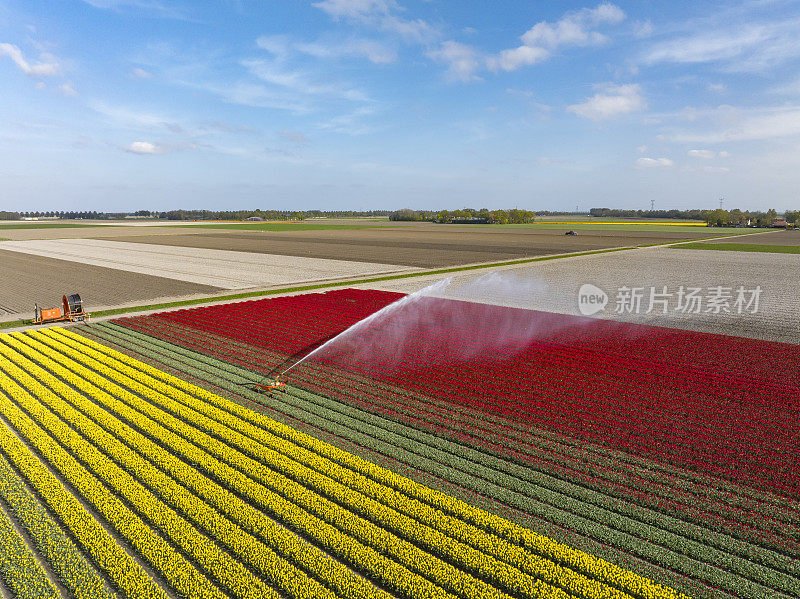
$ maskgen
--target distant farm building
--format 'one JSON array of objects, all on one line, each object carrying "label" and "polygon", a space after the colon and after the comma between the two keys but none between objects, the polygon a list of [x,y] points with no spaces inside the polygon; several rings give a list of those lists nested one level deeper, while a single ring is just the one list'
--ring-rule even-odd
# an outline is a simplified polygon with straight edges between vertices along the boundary
[{"label": "distant farm building", "polygon": [[252,216],[244,220],[248,221],[252,221],[263,222],[264,219],[260,217],[256,216]]},{"label": "distant farm building", "polygon": [[772,222],[770,226],[776,228],[785,228],[789,225],[788,224],[786,220],[781,218],[777,218],[772,221]]}]

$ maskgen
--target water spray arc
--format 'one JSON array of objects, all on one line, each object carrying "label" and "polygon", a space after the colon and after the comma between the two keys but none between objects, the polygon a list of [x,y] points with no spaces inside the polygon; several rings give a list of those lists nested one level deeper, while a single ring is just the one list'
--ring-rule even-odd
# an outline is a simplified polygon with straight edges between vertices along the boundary
[{"label": "water spray arc", "polygon": [[374,322],[387,317],[404,308],[417,302],[420,298],[439,294],[445,291],[452,281],[452,277],[448,277],[402,298],[388,305],[374,313],[355,323],[343,331],[319,345],[277,375],[278,379],[284,378],[287,373],[310,358],[322,353],[336,344],[348,338],[367,327]]},{"label": "water spray arc", "polygon": [[[447,367],[455,362],[469,363],[474,361],[493,362],[506,359],[517,354],[538,337],[556,334],[551,326],[547,332],[542,331],[537,313],[525,310],[502,313],[511,316],[498,320],[490,306],[496,303],[515,305],[521,299],[547,294],[547,285],[535,277],[524,277],[493,271],[473,279],[455,281],[454,276],[442,279],[397,300],[356,322],[344,330],[304,347],[272,368],[260,383],[248,383],[252,390],[262,392],[285,391],[287,378],[293,369],[315,358],[337,358],[359,369],[383,369],[391,363],[401,363],[407,360],[430,367]],[[485,327],[491,331],[490,335],[464,337],[464,331]]]}]

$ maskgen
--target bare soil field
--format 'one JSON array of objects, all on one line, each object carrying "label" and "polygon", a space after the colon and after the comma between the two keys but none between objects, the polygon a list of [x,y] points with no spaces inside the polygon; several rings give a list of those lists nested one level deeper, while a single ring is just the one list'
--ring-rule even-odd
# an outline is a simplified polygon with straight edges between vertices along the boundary
[{"label": "bare soil field", "polygon": [[202,234],[188,233],[183,228],[171,235],[125,237],[128,242],[307,257],[378,263],[427,268],[445,267],[485,262],[509,260],[543,255],[662,243],[707,237],[709,233],[706,228],[688,232],[582,230],[578,236],[564,236],[564,230],[437,225],[424,222],[395,228],[383,227],[376,229],[263,232],[257,231],[204,230]]},{"label": "bare soil field", "polygon": [[757,245],[792,246],[800,246],[800,230],[780,230],[778,231],[748,236],[735,240],[719,240],[721,241],[712,240],[705,243],[721,243],[734,241],[738,243]]},{"label": "bare soil field", "polygon": [[62,294],[80,293],[89,310],[134,303],[140,303],[178,296],[190,296],[214,294],[221,290],[215,286],[205,285],[67,261],[9,251],[0,250],[0,320],[13,320],[20,317],[31,317],[35,301],[42,306],[60,306]]},{"label": "bare soil field", "polygon": [[[104,237],[116,239],[123,239],[130,237],[143,235],[154,236],[167,236],[185,232],[188,229],[171,226],[139,226],[135,225],[123,226],[110,226],[104,226],[57,228],[40,228],[32,227],[28,228],[4,229],[0,230],[0,237],[16,241],[42,239],[76,239],[98,237]],[[214,231],[205,229],[196,229],[197,234]]]},{"label": "bare soil field", "polygon": [[[797,309],[797,298],[800,294],[800,261],[795,255],[745,252],[714,252],[665,248],[644,248],[635,250],[576,257],[480,271],[457,272],[448,286],[431,291],[434,296],[581,316],[577,299],[582,285],[593,284],[608,296],[606,308],[591,317],[614,319],[637,323],[678,328],[796,344],[800,343],[800,313]],[[443,278],[439,275],[361,285],[357,287],[409,293],[417,291]],[[678,289],[699,288],[702,301],[699,312],[678,312]],[[736,289],[741,286],[748,291],[761,287],[757,310],[753,314],[752,307],[739,313],[735,305]],[[636,311],[616,312],[621,288],[640,289],[641,300]],[[716,311],[708,301],[712,287],[723,287],[729,296],[726,307]],[[662,304],[654,303],[654,309],[648,312],[651,289],[660,294],[665,289],[669,296],[665,314]],[[625,302],[630,309],[634,302]]]},{"label": "bare soil field", "polygon": [[89,239],[63,239],[57,240],[0,241],[0,249],[80,262],[122,271],[139,273],[229,289],[243,289],[264,288],[303,283],[317,282],[371,275],[405,272],[409,269],[386,264],[358,262],[196,248],[190,248],[157,244],[139,244],[116,241]]}]

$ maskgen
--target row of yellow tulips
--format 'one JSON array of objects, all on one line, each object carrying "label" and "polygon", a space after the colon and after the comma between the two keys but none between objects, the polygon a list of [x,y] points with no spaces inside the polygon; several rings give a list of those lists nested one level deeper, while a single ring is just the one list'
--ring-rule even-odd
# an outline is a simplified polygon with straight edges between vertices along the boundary
[{"label": "row of yellow tulips", "polygon": [[[223,550],[200,533],[183,517],[163,503],[151,492],[85,439],[56,417],[24,391],[15,397],[16,403],[33,416],[32,420],[17,407],[5,413],[20,433],[32,440],[36,439],[40,453],[47,458],[63,451],[58,442],[81,462],[90,468],[109,488],[106,493],[113,492],[127,501],[206,571],[219,580],[238,597],[247,598],[266,597],[276,599],[280,596]],[[225,597],[196,567],[175,569],[182,559],[171,547],[166,559],[162,559],[159,568],[182,593],[192,596]],[[23,384],[29,389],[34,389],[38,382],[23,373],[27,378]]]},{"label": "row of yellow tulips", "polygon": [[[380,599],[388,599],[388,595],[279,524],[205,476],[101,408],[83,394],[130,418],[145,420],[141,415],[101,390],[86,378],[81,378],[53,362],[48,367],[82,393],[78,393],[24,357],[5,354],[55,393],[29,386],[37,397],[125,468],[186,514],[196,513],[203,504],[153,466],[152,462],[240,524],[318,575],[344,596]],[[226,538],[239,556],[292,596],[333,597],[332,593],[285,562],[279,562],[273,552],[241,529],[222,530],[214,529],[216,538]],[[154,436],[167,430],[154,423],[139,422]],[[39,360],[48,360],[55,352],[45,347],[39,347]],[[21,377],[20,370],[13,364],[7,367],[14,377]],[[20,344],[15,348],[21,352],[36,354]],[[92,375],[93,383],[104,383],[102,376]],[[136,452],[148,458],[150,463],[138,456]],[[173,443],[181,438],[174,435]],[[118,394],[127,395],[121,389]],[[334,529],[326,532],[339,533]]]},{"label": "row of yellow tulips", "polygon": [[[71,532],[83,548],[106,573],[123,595],[130,598],[167,599],[167,595],[144,570],[84,508],[81,504],[7,426],[0,426],[0,448],[8,459],[18,469],[51,509]],[[66,477],[75,488],[81,489],[83,495],[128,542],[139,546],[144,553],[157,561],[160,550],[165,550],[159,543],[160,539],[118,500],[112,496],[76,462],[63,455],[57,455],[53,459],[70,474]],[[21,396],[24,392],[4,375],[0,375],[0,390],[10,397]],[[4,414],[18,415],[18,410],[4,395],[0,394],[0,407]],[[57,451],[54,447],[52,452],[46,449],[46,454],[54,455]],[[34,435],[38,441],[42,435]]]},{"label": "row of yellow tulips", "polygon": [[[59,348],[71,369],[79,369],[75,362],[85,361],[93,367],[82,371],[83,375],[100,379],[99,372],[109,380],[96,382],[146,414],[229,463],[287,498],[286,507],[297,506],[307,509],[320,518],[347,532],[435,582],[464,597],[505,596],[489,584],[420,549],[413,544],[397,537],[371,522],[357,516],[333,502],[313,493],[306,487],[245,456],[228,445],[232,437],[240,437],[248,445],[256,445],[244,437],[199,414],[182,414],[199,427],[198,418],[226,439],[226,444],[154,407],[151,403],[159,403],[180,412],[188,412],[184,406],[124,375],[63,346]],[[404,594],[418,597],[440,595],[441,591],[422,577],[413,575],[390,560],[384,558],[377,561],[360,559],[356,563],[372,575],[391,583]],[[511,581],[518,586],[526,583],[531,588],[530,596],[566,597],[563,592],[529,578],[517,571],[518,578]],[[197,447],[187,449],[173,439],[159,437],[177,451],[192,458],[192,453],[197,454]],[[254,493],[260,490],[257,484],[244,477],[238,488],[256,500]],[[109,379],[118,380],[152,402],[146,402],[116,387]],[[283,462],[283,469],[293,464],[282,455],[256,447],[257,452]],[[225,476],[226,483],[234,480],[238,472],[229,467],[226,471],[210,470],[216,477]],[[206,460],[205,467],[214,467],[215,460]],[[157,435],[155,426],[149,425],[145,428]],[[161,383],[161,391],[168,391],[168,385]],[[379,558],[381,554],[373,550],[368,553]],[[120,362],[114,365],[125,370],[126,366]],[[327,542],[324,536],[317,536],[318,541]],[[498,562],[499,567],[508,569],[507,565]],[[34,346],[38,343],[33,339],[27,339]],[[483,555],[475,552],[478,559],[484,559]]]},{"label": "row of yellow tulips", "polygon": [[[261,597],[277,599],[280,595],[246,567],[241,560],[248,561],[266,577],[270,578],[295,597],[317,596],[332,599],[334,595],[223,516],[99,427],[89,421],[84,422],[92,434],[88,435],[74,431],[29,395],[18,400],[27,412],[85,464],[110,485],[111,489],[129,502],[155,526],[162,531],[209,575],[220,583],[234,596],[242,598]],[[33,368],[36,379],[14,365],[5,365],[9,374],[21,381],[26,389],[41,399],[58,406],[67,418],[77,419],[78,413],[54,393],[54,389],[73,400],[81,396],[37,366]],[[238,556],[234,557],[195,528],[189,520],[194,521],[213,537],[232,549]],[[62,370],[58,374],[83,391],[87,383]],[[201,585],[213,587],[198,571],[196,578]],[[51,370],[58,371],[61,367],[51,364]],[[136,476],[124,469],[120,465],[126,465]],[[199,587],[188,591],[197,594]],[[51,387],[45,387],[36,378]],[[106,451],[100,451],[92,442]]]},{"label": "row of yellow tulips", "polygon": [[71,332],[61,329],[51,332],[53,336],[67,337],[84,346],[114,359],[123,359],[138,371],[158,379],[203,399],[213,405],[261,427],[285,440],[289,440],[365,476],[382,485],[402,492],[410,497],[483,530],[590,577],[626,591],[633,595],[647,599],[670,597],[674,599],[686,597],[674,590],[664,587],[606,561],[559,543],[509,521],[412,481],[273,420],[160,371]]},{"label": "row of yellow tulips", "polygon": [[5,583],[7,588],[19,599],[39,599],[58,598],[58,593],[41,566],[36,560],[22,538],[16,530],[4,510],[0,507],[0,576]]},{"label": "row of yellow tulips", "polygon": [[0,455],[0,494],[17,520],[31,537],[39,553],[50,565],[62,584],[78,599],[111,599],[116,596],[107,587],[97,572],[86,560],[81,552],[67,536],[56,522],[26,487],[4,458]]}]

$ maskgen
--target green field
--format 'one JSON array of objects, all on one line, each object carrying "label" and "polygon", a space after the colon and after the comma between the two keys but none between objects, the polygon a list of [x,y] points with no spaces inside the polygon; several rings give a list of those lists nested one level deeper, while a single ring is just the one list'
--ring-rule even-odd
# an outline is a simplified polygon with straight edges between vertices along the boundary
[{"label": "green field", "polygon": [[781,253],[800,254],[800,246],[763,245],[735,243],[681,243],[683,244],[670,246],[675,249],[691,249],[750,252]]},{"label": "green field", "polygon": [[712,227],[685,225],[654,224],[625,222],[615,223],[610,223],[606,221],[605,224],[580,222],[571,223],[539,222],[524,224],[494,225],[473,225],[476,227],[517,228],[579,230],[608,230],[631,231],[674,232],[687,232],[708,231],[709,236],[741,235],[767,231],[767,229],[761,229],[751,228],[747,229],[739,228]]},{"label": "green field", "polygon": [[663,222],[667,223],[684,222],[688,224],[696,223],[705,226],[705,222],[696,220],[685,219],[655,218],[636,218],[614,217],[595,217],[584,215],[568,215],[564,216],[536,216],[536,222],[562,222],[566,221],[587,222],[593,221],[602,222],[613,222],[634,224],[641,223],[656,223]]}]

